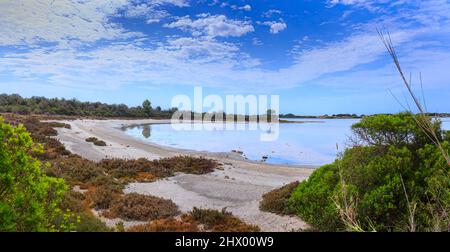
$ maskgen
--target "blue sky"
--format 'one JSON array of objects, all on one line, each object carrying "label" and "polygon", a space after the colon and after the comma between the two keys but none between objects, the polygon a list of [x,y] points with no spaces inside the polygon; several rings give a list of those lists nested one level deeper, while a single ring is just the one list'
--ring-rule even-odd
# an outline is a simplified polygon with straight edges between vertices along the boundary
[{"label": "blue sky", "polygon": [[430,111],[450,112],[450,104],[447,100],[450,94],[450,1],[444,0],[414,1],[396,0],[392,1],[378,0],[263,1],[171,0],[1,0],[0,8],[0,93],[18,93],[27,97],[35,95],[51,97],[76,98],[83,101],[97,101],[138,105],[147,97],[155,104],[168,108],[173,96],[179,94],[192,95],[194,86],[203,86],[205,94],[279,94],[281,113],[314,114],[353,113],[364,114],[401,111],[401,107],[391,93],[405,104],[405,93],[400,80],[376,32],[377,28],[389,30],[405,71],[412,74],[413,86],[418,89],[418,75],[422,74],[427,105]]}]

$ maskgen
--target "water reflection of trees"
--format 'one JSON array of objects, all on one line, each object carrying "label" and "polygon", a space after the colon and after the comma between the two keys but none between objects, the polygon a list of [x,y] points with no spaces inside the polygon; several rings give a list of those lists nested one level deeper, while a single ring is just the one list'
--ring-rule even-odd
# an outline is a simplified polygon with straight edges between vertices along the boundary
[{"label": "water reflection of trees", "polygon": [[142,127],[141,125],[142,130],[142,134],[147,140],[151,135],[151,126],[149,125],[143,125]]}]

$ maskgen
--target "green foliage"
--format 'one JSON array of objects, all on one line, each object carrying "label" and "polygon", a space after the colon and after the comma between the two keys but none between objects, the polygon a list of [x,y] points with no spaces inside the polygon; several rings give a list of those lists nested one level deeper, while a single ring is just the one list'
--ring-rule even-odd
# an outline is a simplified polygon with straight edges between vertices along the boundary
[{"label": "green foliage", "polygon": [[79,222],[76,226],[76,231],[79,232],[112,232],[113,230],[114,229],[107,227],[105,223],[100,220],[92,215],[91,214],[81,213],[79,218]]},{"label": "green foliage", "polygon": [[151,103],[148,99],[144,101],[142,105],[144,113],[148,116],[150,116],[152,111]]},{"label": "green foliage", "polygon": [[56,226],[55,223],[58,218],[66,218],[67,215],[61,211],[58,207],[62,200],[67,187],[63,180],[46,176],[42,171],[40,162],[31,156],[32,153],[42,153],[42,146],[36,146],[31,139],[30,135],[22,125],[15,127],[5,123],[0,116],[0,228],[1,231],[58,231],[60,228],[66,230],[72,228],[68,226]]},{"label": "green foliage", "polygon": [[262,200],[260,203],[260,210],[274,213],[284,215],[290,215],[295,213],[295,211],[290,205],[288,201],[292,193],[299,183],[298,182],[294,182],[284,186],[271,191],[263,195]]},{"label": "green foliage", "polygon": [[151,114],[153,117],[162,118],[170,118],[177,109],[159,110],[155,110],[151,108],[151,102],[144,102],[145,107],[129,107],[124,104],[108,104],[97,102],[81,102],[75,99],[68,100],[64,99],[39,97],[23,98],[16,94],[10,95],[0,94],[0,112],[6,113],[27,114],[43,114],[56,115],[79,116],[106,117],[135,117],[140,118],[147,117]]},{"label": "green foliage", "polygon": [[[407,112],[391,115],[386,115],[382,114],[363,118],[360,122],[356,123],[352,127],[353,132],[357,139],[368,145],[385,146],[393,145],[397,147],[407,145],[419,146],[432,142],[417,124],[417,120],[424,120],[424,119]],[[439,121],[432,123],[437,133],[440,129],[440,122]]]},{"label": "green foliage", "polygon": [[[412,114],[405,113],[393,115],[380,115],[364,118],[352,127],[358,139],[363,141],[364,145],[354,147],[346,150],[341,158],[337,160],[332,164],[321,167],[314,172],[307,181],[301,182],[290,198],[290,202],[296,210],[299,216],[320,230],[341,230],[345,229],[336,207],[336,197],[340,194],[341,182],[345,182],[355,199],[355,212],[358,223],[365,230],[390,231],[409,231],[412,225],[419,231],[428,231],[449,230],[450,221],[448,214],[450,210],[450,183],[449,168],[439,150],[418,127]],[[443,136],[440,130],[440,122],[436,121],[434,125],[439,136]],[[450,150],[449,142],[444,141],[443,146],[446,150]],[[411,212],[415,222],[411,224]]]},{"label": "green foliage", "polygon": [[297,188],[293,192],[289,201],[292,206],[303,220],[313,225],[314,227],[324,231],[342,230],[343,226],[338,217],[336,207],[332,199],[332,195],[339,181],[336,167],[333,163],[332,165],[326,165],[314,171],[306,181],[300,183]]}]

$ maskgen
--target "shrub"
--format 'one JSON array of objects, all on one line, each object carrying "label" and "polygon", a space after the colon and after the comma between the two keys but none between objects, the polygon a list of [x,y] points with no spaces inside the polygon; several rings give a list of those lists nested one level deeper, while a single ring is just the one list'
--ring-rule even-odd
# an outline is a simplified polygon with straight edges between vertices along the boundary
[{"label": "shrub", "polygon": [[89,186],[100,187],[109,188],[107,189],[120,194],[124,186],[121,182],[105,172],[103,168],[96,163],[88,160],[84,159],[77,155],[71,155],[69,156],[61,156],[51,161],[51,167],[47,168],[47,174],[54,176],[63,178],[69,183],[73,186],[76,185],[82,185],[85,187]]},{"label": "shrub", "polygon": [[103,168],[110,174],[117,178],[121,178],[125,180],[139,180],[141,173],[148,173],[153,175],[158,178],[162,178],[172,176],[173,172],[165,167],[159,166],[154,165],[154,162],[143,158],[135,160],[109,159],[105,159],[98,164]]},{"label": "shrub", "polygon": [[284,215],[290,215],[295,213],[295,210],[291,207],[289,203],[289,199],[294,189],[298,186],[299,182],[294,182],[273,190],[267,193],[262,196],[262,200],[260,203],[260,210],[274,213]]},{"label": "shrub", "polygon": [[23,126],[14,127],[8,124],[4,123],[4,119],[0,116],[0,197],[0,231],[55,231],[59,228],[52,225],[61,217],[62,211],[57,207],[62,201],[67,187],[63,180],[46,176],[42,171],[41,164],[37,159],[30,156],[30,153],[42,152],[42,148],[35,145],[29,134]]},{"label": "shrub", "polygon": [[[336,205],[342,202],[342,187],[344,183],[352,200],[357,223],[363,230],[392,231],[426,231],[449,230],[450,222],[448,215],[450,211],[450,188],[449,167],[439,149],[418,128],[412,114],[402,113],[395,115],[381,115],[370,117],[366,117],[352,127],[357,135],[364,145],[351,147],[344,152],[343,156],[330,165],[323,166],[315,171],[308,180],[300,183],[291,196],[290,201],[299,216],[320,230],[341,230],[346,228],[339,217],[339,213]],[[436,134],[442,136],[439,126],[439,122],[435,122]],[[446,141],[442,142],[443,149],[450,150],[450,144]],[[409,213],[413,213],[413,222]]]},{"label": "shrub", "polygon": [[169,170],[186,173],[195,174],[205,174],[213,171],[219,164],[214,160],[201,157],[181,156],[176,156],[178,157],[165,158],[153,161],[156,166],[160,166],[164,167]]},{"label": "shrub", "polygon": [[84,140],[87,142],[91,142],[92,143],[98,140],[96,137],[89,137]]},{"label": "shrub", "polygon": [[174,218],[169,218],[165,219],[155,220],[145,224],[141,225],[137,225],[130,228],[126,231],[133,232],[198,232],[199,230],[197,223],[189,220],[190,219],[184,218],[178,220]]},{"label": "shrub", "polygon": [[59,122],[47,122],[48,125],[53,128],[62,128],[71,129],[71,125]]},{"label": "shrub", "polygon": [[99,146],[107,146],[106,142],[102,140],[96,140],[98,141],[94,141],[94,145]]},{"label": "shrub", "polygon": [[314,171],[306,181],[300,183],[293,192],[289,200],[289,204],[294,208],[296,212],[303,220],[324,231],[330,231],[341,230],[343,226],[338,216],[336,207],[332,199],[333,192],[339,180],[336,165],[333,164],[324,166]]},{"label": "shrub", "polygon": [[76,231],[79,232],[112,232],[113,230],[114,229],[108,227],[105,223],[91,214],[85,213],[80,213],[79,223],[76,226]]},{"label": "shrub", "polygon": [[114,215],[127,220],[133,220],[146,221],[164,218],[167,218],[175,216],[179,213],[177,205],[170,200],[165,199],[153,196],[142,195],[135,193],[130,193],[132,194],[127,194],[115,200],[110,208],[110,212]]},{"label": "shrub", "polygon": [[85,141],[88,142],[92,143],[97,146],[107,146],[106,142],[95,137],[88,137],[90,138],[86,138]]},{"label": "shrub", "polygon": [[146,182],[151,181],[155,178],[163,178],[173,176],[175,172],[181,172],[197,174],[202,174],[211,172],[219,165],[216,161],[208,159],[183,156],[176,157],[166,158],[151,161],[147,159],[143,158],[135,160],[109,159],[105,159],[100,162],[99,166],[106,170],[110,174],[116,178],[120,178],[127,182],[133,181]]},{"label": "shrub", "polygon": [[92,193],[91,198],[92,202],[92,206],[97,209],[108,209],[111,205],[111,204],[119,195],[109,188],[102,186],[97,188],[96,188],[94,192]]},{"label": "shrub", "polygon": [[78,213],[83,212],[85,209],[83,202],[86,198],[82,193],[70,190],[65,193],[64,198],[59,207],[63,210],[70,210],[71,212]]}]

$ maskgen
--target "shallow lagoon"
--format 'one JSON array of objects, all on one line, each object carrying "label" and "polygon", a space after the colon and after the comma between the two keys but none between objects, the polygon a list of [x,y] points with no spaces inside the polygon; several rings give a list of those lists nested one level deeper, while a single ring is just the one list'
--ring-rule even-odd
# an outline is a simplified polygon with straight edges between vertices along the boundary
[{"label": "shallow lagoon", "polygon": [[[148,141],[162,145],[183,149],[187,149],[200,151],[221,152],[229,152],[233,150],[242,151],[247,158],[251,160],[263,160],[263,156],[268,158],[264,162],[276,164],[305,165],[317,166],[333,162],[337,153],[336,144],[341,152],[349,144],[348,139],[351,134],[351,125],[359,121],[358,119],[289,119],[293,121],[305,121],[308,123],[280,123],[278,131],[279,135],[277,140],[268,142],[260,141],[261,134],[267,129],[259,130],[248,130],[249,124],[245,126],[246,130],[225,130],[224,127],[214,127],[218,124],[207,123],[202,126],[209,129],[196,130],[192,129],[188,131],[184,130],[177,130],[169,124],[165,124],[143,125],[126,128],[125,132],[130,135]],[[444,118],[442,119],[444,129],[450,130],[450,118]]]}]

